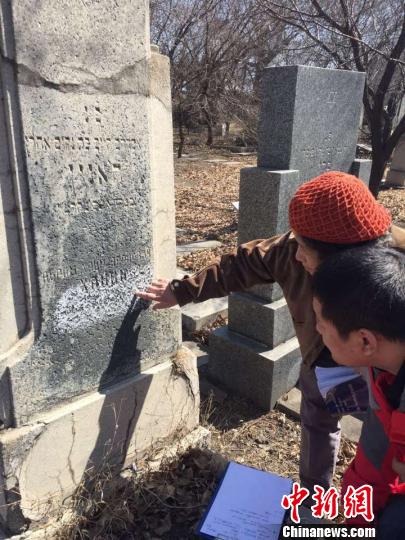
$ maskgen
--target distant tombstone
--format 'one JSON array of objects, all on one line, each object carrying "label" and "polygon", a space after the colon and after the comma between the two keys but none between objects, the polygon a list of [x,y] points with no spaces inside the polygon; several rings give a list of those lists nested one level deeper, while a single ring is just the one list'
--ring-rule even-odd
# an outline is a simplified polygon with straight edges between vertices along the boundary
[{"label": "distant tombstone", "polygon": [[[355,161],[355,154],[365,76],[361,73],[302,66],[266,68],[262,83],[262,101],[258,132],[258,167],[242,169],[240,183],[240,204],[238,230],[238,242],[243,243],[256,238],[266,238],[289,230],[288,215],[288,204],[295,191],[303,182],[328,170],[339,170],[358,173],[367,184],[369,163]],[[250,292],[231,295],[229,302],[229,322],[227,327],[216,330],[210,338],[210,375],[229,388],[249,398],[262,408],[271,409],[282,395],[294,386],[299,374],[300,354],[293,324],[281,288],[277,285],[254,286]]]},{"label": "distant tombstone", "polygon": [[361,99],[364,83],[364,74],[341,70],[327,70],[322,68],[303,66],[285,66],[265,69],[262,85],[262,104],[258,132],[258,167],[277,170],[299,170],[302,182],[328,170],[350,171],[354,158],[361,112]]},{"label": "distant tombstone", "polygon": [[394,151],[392,156],[390,168],[387,176],[386,183],[387,186],[398,187],[405,187],[405,136],[402,136],[399,141]]}]

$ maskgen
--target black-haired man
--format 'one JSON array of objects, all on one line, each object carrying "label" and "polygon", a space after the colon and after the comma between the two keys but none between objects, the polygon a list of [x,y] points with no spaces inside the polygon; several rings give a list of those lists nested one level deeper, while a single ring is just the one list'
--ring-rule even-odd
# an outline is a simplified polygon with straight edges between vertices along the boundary
[{"label": "black-haired man", "polygon": [[[313,277],[313,305],[317,322],[317,329],[336,362],[343,365],[368,368],[367,372],[370,394],[370,405],[363,427],[356,455],[343,479],[343,494],[351,487],[355,489],[369,484],[373,489],[373,508],[379,531],[378,538],[401,539],[405,537],[405,284],[405,252],[394,248],[373,248],[366,247],[346,251],[325,260],[318,268]],[[351,523],[367,523],[361,519],[347,520]]]}]

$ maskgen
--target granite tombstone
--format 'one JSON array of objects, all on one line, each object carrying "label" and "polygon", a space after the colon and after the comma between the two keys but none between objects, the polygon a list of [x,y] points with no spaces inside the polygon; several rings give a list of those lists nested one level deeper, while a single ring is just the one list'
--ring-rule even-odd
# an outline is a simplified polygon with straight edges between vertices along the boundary
[{"label": "granite tombstone", "polygon": [[[11,414],[17,424],[28,421],[32,415],[83,392],[111,382],[157,362],[162,356],[174,353],[179,346],[178,314],[173,311],[157,315],[135,307],[126,317],[139,327],[137,331],[128,336],[123,328],[133,289],[145,287],[152,275],[153,231],[151,197],[151,159],[148,105],[150,68],[146,56],[147,44],[143,18],[139,16],[139,6],[130,2],[72,2],[69,6],[62,0],[48,4],[40,2],[34,10],[31,3],[21,0],[13,3],[9,14],[8,39],[5,44],[7,59],[17,67],[17,79],[15,89],[11,78],[4,83],[21,121],[9,125],[9,140],[14,141],[19,137],[26,177],[21,173],[18,187],[26,181],[32,225],[36,275],[34,279],[36,314],[30,314],[36,339],[27,354],[10,367],[10,385],[13,389]],[[28,401],[25,397],[33,386],[36,390]],[[41,31],[51,20],[56,22],[45,32]],[[110,16],[113,24],[105,24]]]},{"label": "granite tombstone", "polygon": [[[262,100],[258,132],[258,167],[241,169],[240,183],[238,241],[243,243],[256,238],[266,238],[288,231],[288,202],[301,183],[325,171],[331,170],[356,171],[367,182],[368,163],[355,161],[356,142],[361,113],[364,78],[363,73],[303,66],[287,66],[266,68],[262,81]],[[216,330],[210,338],[210,354],[209,371],[212,377],[231,389],[251,399],[260,407],[267,410],[273,408],[277,400],[297,383],[300,363],[300,354],[293,324],[281,288],[276,284],[255,286],[248,292],[231,295],[229,302],[229,326]]]}]

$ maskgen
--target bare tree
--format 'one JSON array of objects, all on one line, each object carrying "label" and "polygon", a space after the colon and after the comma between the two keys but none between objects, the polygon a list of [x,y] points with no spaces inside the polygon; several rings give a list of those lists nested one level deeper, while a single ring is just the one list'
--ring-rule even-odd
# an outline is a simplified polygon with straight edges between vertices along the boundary
[{"label": "bare tree", "polygon": [[213,129],[217,122],[222,120],[238,119],[253,138],[257,115],[257,81],[264,66],[269,63],[284,49],[290,38],[285,31],[285,24],[279,21],[263,23],[262,16],[257,9],[258,0],[212,0],[208,1],[194,0],[156,0],[152,5],[152,38],[171,59],[173,107],[177,124],[179,128],[180,142],[178,154],[180,157],[185,136],[185,125],[190,118],[206,126],[207,130],[207,145],[213,145]]},{"label": "bare tree", "polygon": [[384,170],[399,139],[405,132],[405,115],[394,127],[394,120],[405,91],[405,5],[403,0],[316,0],[289,0],[283,1],[263,0],[262,8],[271,20],[278,19],[299,32],[292,45],[294,55],[306,56],[310,64],[315,62],[324,67],[334,67],[342,69],[355,69],[367,74],[363,102],[366,120],[370,130],[373,155],[370,182],[370,190],[377,196]]}]

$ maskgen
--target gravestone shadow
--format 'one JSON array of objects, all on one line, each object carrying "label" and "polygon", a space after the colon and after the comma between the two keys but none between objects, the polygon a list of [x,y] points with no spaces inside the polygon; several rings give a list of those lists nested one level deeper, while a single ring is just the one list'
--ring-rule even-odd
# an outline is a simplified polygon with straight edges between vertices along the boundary
[{"label": "gravestone shadow", "polygon": [[149,308],[150,303],[134,297],[123,319],[113,344],[109,363],[99,381],[98,392],[105,396],[98,420],[98,435],[92,451],[88,459],[80,485],[78,490],[83,490],[90,495],[95,488],[96,482],[103,478],[109,478],[119,473],[124,466],[131,441],[152,379],[152,375],[144,375],[139,390],[128,386],[121,391],[118,387],[126,385],[128,377],[111,382],[113,376],[122,361],[128,359],[128,354],[134,361],[134,375],[140,375],[141,354],[138,348],[138,340],[142,325],[137,322],[142,313]]}]

